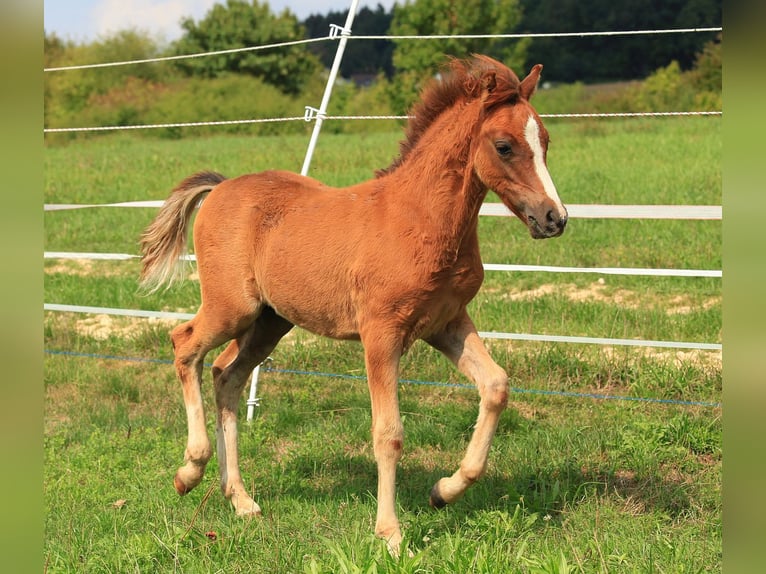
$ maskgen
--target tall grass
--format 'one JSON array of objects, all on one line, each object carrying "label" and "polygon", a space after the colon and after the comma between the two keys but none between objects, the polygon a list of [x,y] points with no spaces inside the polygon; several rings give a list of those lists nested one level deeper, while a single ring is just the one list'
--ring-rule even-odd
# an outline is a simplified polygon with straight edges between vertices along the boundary
[{"label": "tall grass", "polygon": [[[265,514],[261,520],[237,519],[218,492],[215,457],[200,488],[179,499],[171,479],[182,458],[186,422],[172,365],[167,323],[47,312],[45,319],[45,567],[48,572],[695,572],[721,570],[721,409],[706,406],[585,398],[590,395],[718,403],[722,394],[720,355],[577,345],[489,341],[490,351],[512,378],[511,408],[502,416],[487,475],[458,504],[437,513],[426,505],[430,485],[459,464],[477,415],[477,395],[443,357],[425,345],[415,345],[403,360],[400,397],[405,429],[405,453],[398,476],[398,505],[411,554],[394,560],[372,535],[376,472],[369,439],[370,414],[360,345],[328,341],[296,329],[277,348],[259,386],[261,405],[240,436],[243,472]],[[470,310],[481,330],[721,342],[721,280],[490,272]],[[720,204],[720,119],[686,119],[551,123],[550,168],[565,203]],[[297,135],[272,135],[259,138],[224,136],[179,141],[113,136],[46,149],[46,203],[95,203],[164,198],[176,182],[198,169],[215,169],[231,175],[270,168],[299,169],[307,138]],[[481,218],[482,257],[488,262],[598,266],[720,268],[720,222],[573,220],[562,238],[535,243],[513,218]],[[199,302],[196,281],[190,280],[164,293],[140,298],[136,293],[137,262],[73,262],[49,260],[45,264],[45,297],[48,302],[194,312]],[[102,208],[45,213],[45,249],[137,253],[137,238],[155,210]],[[331,185],[346,185],[369,177],[395,157],[399,132],[352,136],[323,134],[311,174]],[[212,399],[206,374],[205,401],[211,411]]]}]

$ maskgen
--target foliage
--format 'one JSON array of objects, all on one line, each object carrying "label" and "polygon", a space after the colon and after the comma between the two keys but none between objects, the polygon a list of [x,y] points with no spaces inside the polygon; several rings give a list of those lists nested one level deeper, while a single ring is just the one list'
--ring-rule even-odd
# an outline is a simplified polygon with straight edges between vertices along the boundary
[{"label": "foliage", "polygon": [[552,89],[543,82],[543,89],[539,90],[535,98],[535,105],[540,113],[642,112],[665,111],[722,111],[722,67],[721,54],[722,44],[720,37],[704,45],[691,70],[683,71],[677,60],[656,70],[642,81],[618,82],[587,86],[581,82],[569,84],[556,84]]},{"label": "foliage", "polygon": [[716,109],[721,110],[723,105],[722,98],[722,78],[723,68],[721,35],[716,41],[708,42],[697,56],[694,67],[687,75],[689,82],[695,91],[695,104],[704,109]]},{"label": "foliage", "polygon": [[[256,77],[238,74],[226,74],[213,79],[194,77],[185,79],[174,84],[172,89],[156,100],[154,105],[142,119],[148,123],[158,123],[208,121],[229,121],[274,118],[301,117],[303,113],[303,102],[281,92],[274,86]],[[278,132],[305,133],[306,127],[304,122],[291,121],[282,125],[275,123],[245,123],[209,127],[169,128],[161,131],[161,135],[168,137],[179,137],[184,134],[203,135],[218,133],[261,135]]]},{"label": "foliage", "polygon": [[[53,71],[45,74],[45,127],[58,127],[62,125],[74,127],[88,125],[80,114],[94,103],[92,99],[121,88],[131,78],[147,85],[154,85],[161,80],[166,82],[172,75],[168,66],[160,63],[151,63],[69,71]],[[157,42],[148,34],[132,30],[125,30],[87,44],[77,44],[60,39],[54,34],[44,36],[44,60],[46,68],[147,59],[157,56],[162,50]]]},{"label": "foliage", "polygon": [[[325,88],[326,74],[305,46],[264,52],[247,52],[248,62],[265,66],[263,73],[289,69],[297,61],[301,70],[286,73],[301,84],[290,87],[298,93],[287,93],[284,81],[244,71],[207,68],[203,62],[229,62],[218,57],[186,59],[176,63],[153,63],[70,71],[54,71],[44,74],[45,128],[131,125],[238,120],[302,116],[306,105],[318,106]],[[677,60],[657,69],[644,80],[593,85],[579,81],[565,85],[555,82],[557,64],[544,61],[543,82],[534,102],[541,113],[721,110],[722,42],[720,35],[702,46],[689,71]],[[384,71],[365,84],[338,80],[328,109],[330,115],[402,115],[414,104],[422,83],[444,60],[442,50],[461,56],[472,50],[497,55],[522,75],[525,70],[520,63],[527,44],[495,41],[449,39],[434,41],[399,40],[395,53],[401,69],[396,76],[389,79]],[[485,17],[490,9],[469,10],[464,3],[443,4],[443,0],[422,0],[395,7],[394,33],[478,33],[508,31],[519,18],[517,6],[510,0],[502,18],[490,24]],[[168,52],[149,35],[136,31],[123,31],[91,43],[77,44],[47,33],[44,37],[44,61],[46,68],[154,57]],[[275,18],[266,5],[235,0],[226,5],[216,5],[202,22],[187,21],[187,26],[199,33],[210,34],[210,42],[224,42],[212,33],[222,31],[239,9],[270,23],[248,34],[272,34],[282,21],[294,37],[296,20],[288,11]],[[168,128],[132,132],[141,136],[181,137],[225,132],[256,135],[305,132],[307,124],[295,121],[286,123],[234,124],[214,127]],[[375,42],[353,41],[348,43],[344,64],[348,74],[384,65],[386,48],[382,46],[374,59],[366,49]],[[381,121],[327,121],[324,129],[333,133],[389,130],[391,125]],[[361,9],[354,33],[379,34],[388,14],[380,6],[375,10]],[[48,144],[103,135],[103,131],[45,135]],[[306,20],[325,26],[330,19],[343,20],[339,11],[323,19],[315,15]],[[367,69],[356,59],[369,59]],[[333,42],[310,45],[334,46]],[[180,43],[193,37],[189,33]]]},{"label": "foliage", "polygon": [[[174,139],[219,134],[265,135],[270,134],[304,134],[313,127],[302,120],[258,122],[246,121],[260,119],[303,118],[306,101],[319,104],[326,80],[324,74],[317,74],[308,82],[305,92],[298,96],[285,95],[275,87],[255,77],[239,74],[229,74],[211,79],[195,77],[180,78],[164,83],[128,77],[122,85],[103,94],[91,96],[88,107],[77,114],[77,121],[83,126],[118,126],[230,121],[246,120],[242,123],[205,126],[179,127],[175,126],[135,131],[136,136]],[[328,110],[329,115],[391,115],[386,89],[389,83],[382,77],[370,86],[359,87],[347,82],[335,86]],[[362,131],[391,131],[391,122],[343,121],[330,121],[325,122],[323,130],[328,133],[356,133]],[[53,144],[68,141],[103,136],[104,132],[46,134],[46,143]]]},{"label": "foliage", "polygon": [[[279,15],[273,15],[267,2],[239,0],[226,0],[226,5],[216,3],[198,23],[188,17],[180,23],[185,33],[176,43],[174,49],[177,54],[189,54],[243,48],[302,39],[305,32],[294,15],[286,9]],[[218,77],[226,73],[239,73],[255,76],[289,94],[297,94],[311,75],[316,71],[318,64],[316,58],[307,56],[303,47],[285,47],[278,49],[236,52],[205,57],[179,60],[177,65],[188,74],[211,78]]]},{"label": "foliage", "polygon": [[[365,86],[360,86],[347,82],[335,85],[328,109],[328,114],[332,116],[387,116],[394,115],[389,98],[390,83],[381,73],[373,82]],[[378,120],[362,121],[350,120],[348,121],[331,121],[323,123],[323,131],[326,130],[330,133],[362,133],[376,131],[390,132],[393,126],[390,120]]]},{"label": "foliage", "polygon": [[[346,78],[374,75],[382,72],[389,79],[394,73],[392,61],[393,42],[385,40],[348,41],[340,67],[340,74]],[[353,24],[353,35],[383,36],[388,33],[393,16],[392,12],[388,12],[379,3],[374,10],[362,5],[355,16]],[[316,14],[309,15],[303,23],[306,29],[307,37],[312,38],[327,37],[331,24],[343,26],[346,20],[347,11],[331,11],[324,15]],[[309,45],[309,49],[317,55],[325,68],[331,68],[338,44],[331,42],[321,42]]]},{"label": "foliage", "polygon": [[674,60],[668,65],[657,70],[638,86],[634,89],[632,97],[635,111],[718,110],[722,110],[722,67],[720,42],[708,42],[698,56],[693,69],[687,72],[683,72],[678,62]]},{"label": "foliage", "polygon": [[[393,61],[397,74],[390,93],[394,109],[399,113],[404,113],[415,99],[425,80],[435,74],[444,61],[445,55],[464,58],[474,53],[486,54],[497,58],[521,74],[527,44],[527,40],[446,38],[426,41],[405,39],[395,40]],[[452,0],[409,0],[403,4],[396,4],[390,31],[392,35],[454,35],[502,34],[512,31],[521,21],[521,12],[518,0],[479,0],[475,2],[456,2]]]},{"label": "foliage", "polygon": [[[588,83],[627,80],[645,77],[657,68],[666,66],[673,60],[678,61],[681,69],[689,69],[703,44],[713,38],[713,33],[555,38],[534,38],[528,49],[526,64],[544,63],[548,78],[560,82],[582,81]],[[620,2],[609,0],[592,0],[585,2],[573,0],[521,0],[524,12],[521,31],[540,33],[563,33],[695,28],[720,26],[722,19],[722,0],[664,0],[660,2],[645,0],[624,0]]]},{"label": "foliage", "polygon": [[679,63],[674,60],[667,66],[659,69],[647,78],[637,90],[633,99],[637,111],[670,111],[681,98],[683,88],[682,75]]}]

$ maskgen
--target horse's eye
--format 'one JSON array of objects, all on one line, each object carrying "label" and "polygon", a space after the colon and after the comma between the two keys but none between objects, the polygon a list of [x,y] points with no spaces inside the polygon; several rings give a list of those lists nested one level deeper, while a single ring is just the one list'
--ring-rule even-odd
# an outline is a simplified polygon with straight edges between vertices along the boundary
[{"label": "horse's eye", "polygon": [[509,143],[505,141],[498,141],[494,143],[497,152],[500,156],[505,158],[509,157],[512,153],[512,149]]}]

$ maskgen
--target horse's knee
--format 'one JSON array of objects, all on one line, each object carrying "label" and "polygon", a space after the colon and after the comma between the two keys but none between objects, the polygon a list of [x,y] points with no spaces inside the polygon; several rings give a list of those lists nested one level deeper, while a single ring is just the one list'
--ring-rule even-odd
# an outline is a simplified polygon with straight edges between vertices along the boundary
[{"label": "horse's knee", "polygon": [[503,373],[490,381],[484,386],[482,394],[482,400],[489,409],[493,411],[503,411],[507,406],[509,395],[508,377]]}]

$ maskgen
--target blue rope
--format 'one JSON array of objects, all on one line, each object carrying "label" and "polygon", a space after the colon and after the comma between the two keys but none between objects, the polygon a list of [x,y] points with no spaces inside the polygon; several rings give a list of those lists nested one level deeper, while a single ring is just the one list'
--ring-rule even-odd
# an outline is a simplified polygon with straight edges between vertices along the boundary
[{"label": "blue rope", "polygon": [[[719,402],[693,401],[612,395],[536,389],[527,389],[511,387],[510,390],[514,393],[569,397],[570,398],[587,398],[601,400],[614,400],[688,406],[697,406],[717,408],[723,405]],[[172,364],[173,360],[120,356],[44,349],[45,354],[54,355],[115,360],[161,364]],[[336,378],[356,380],[367,380],[366,376],[287,369],[278,369],[265,365],[261,367],[262,372],[331,378]],[[399,383],[466,389],[475,389],[473,385],[432,381],[424,381],[408,379],[400,379]],[[213,363],[204,363],[209,367]]]}]

